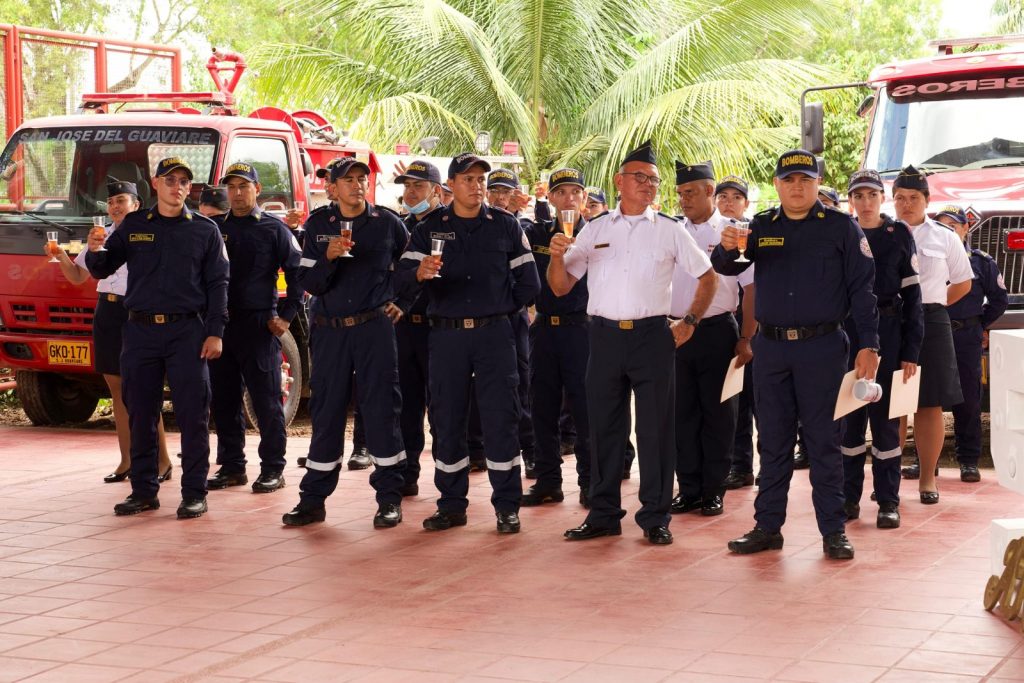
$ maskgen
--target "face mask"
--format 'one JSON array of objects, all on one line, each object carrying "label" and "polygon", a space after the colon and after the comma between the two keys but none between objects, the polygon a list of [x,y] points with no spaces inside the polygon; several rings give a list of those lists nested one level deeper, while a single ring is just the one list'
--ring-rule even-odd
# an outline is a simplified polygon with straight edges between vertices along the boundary
[{"label": "face mask", "polygon": [[430,208],[430,204],[429,200],[425,199],[413,206],[407,205],[403,199],[402,205],[405,210],[412,214],[417,215],[424,213]]}]

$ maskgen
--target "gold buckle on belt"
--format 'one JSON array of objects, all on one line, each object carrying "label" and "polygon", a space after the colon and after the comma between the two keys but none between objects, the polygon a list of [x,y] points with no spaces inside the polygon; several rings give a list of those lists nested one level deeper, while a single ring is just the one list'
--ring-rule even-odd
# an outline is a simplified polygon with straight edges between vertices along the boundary
[{"label": "gold buckle on belt", "polygon": [[618,328],[622,330],[632,330],[634,327],[634,321],[630,320],[623,320],[618,322]]},{"label": "gold buckle on belt", "polygon": [[355,318],[351,316],[343,318],[343,326],[348,327],[354,326],[356,323]]},{"label": "gold buckle on belt", "polygon": [[786,329],[786,339],[790,341],[794,341],[799,339],[799,329]]},{"label": "gold buckle on belt", "polygon": [[561,324],[560,321],[560,317],[558,316],[550,316],[549,320],[551,325],[554,326],[558,326]]},{"label": "gold buckle on belt", "polygon": [[105,295],[108,302],[117,302],[117,295],[112,293],[109,293]]},{"label": "gold buckle on belt", "polygon": [[475,328],[475,320],[471,318],[466,318],[468,319],[463,319],[463,325],[464,329],[471,329]]},{"label": "gold buckle on belt", "polygon": [[419,314],[413,314],[411,317],[411,322],[416,323],[418,324],[423,322],[423,316]]},{"label": "gold buckle on belt", "polygon": [[161,314],[158,314],[153,316],[153,322],[156,324],[163,324],[167,321],[165,315]]}]

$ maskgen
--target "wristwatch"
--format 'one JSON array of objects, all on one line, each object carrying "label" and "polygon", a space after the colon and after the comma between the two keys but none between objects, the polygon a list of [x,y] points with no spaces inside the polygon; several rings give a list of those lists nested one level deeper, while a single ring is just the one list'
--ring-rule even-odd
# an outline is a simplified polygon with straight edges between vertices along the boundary
[{"label": "wristwatch", "polygon": [[682,321],[688,325],[696,327],[699,322],[699,318],[692,313],[688,313],[687,315],[682,318]]}]

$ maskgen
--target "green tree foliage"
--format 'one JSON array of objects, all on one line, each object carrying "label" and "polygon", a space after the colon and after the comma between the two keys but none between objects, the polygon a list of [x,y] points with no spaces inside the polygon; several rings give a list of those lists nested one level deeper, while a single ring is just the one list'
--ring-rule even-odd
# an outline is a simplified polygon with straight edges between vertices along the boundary
[{"label": "green tree foliage", "polygon": [[992,9],[992,14],[999,20],[997,32],[1001,34],[1020,33],[1024,33],[1024,0],[995,0]]}]

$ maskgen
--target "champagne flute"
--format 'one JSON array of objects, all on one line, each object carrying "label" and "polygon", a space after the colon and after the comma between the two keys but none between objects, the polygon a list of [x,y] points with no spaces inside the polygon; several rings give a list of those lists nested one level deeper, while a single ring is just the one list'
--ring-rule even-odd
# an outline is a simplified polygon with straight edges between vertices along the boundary
[{"label": "champagne flute", "polygon": [[747,247],[749,232],[749,222],[737,222],[736,225],[737,233],[736,237],[737,243],[737,247],[740,252],[740,256],[736,260],[736,262],[743,263],[749,263],[749,261],[744,254]]},{"label": "champagne flute", "polygon": [[574,209],[567,209],[560,211],[561,225],[563,233],[570,239],[573,237],[575,225],[577,220],[577,211]]},{"label": "champagne flute", "polygon": [[[444,244],[444,240],[435,238],[431,240],[431,256],[440,260],[443,250]],[[439,274],[435,274],[432,279],[437,279],[441,277]]]},{"label": "champagne flute", "polygon": [[49,263],[59,263],[60,259],[56,256],[58,248],[58,241],[59,235],[58,231],[46,231],[47,245],[47,249],[51,256]]},{"label": "champagne flute", "polygon": [[294,210],[300,212],[300,213],[304,212],[305,208],[305,202],[301,200],[296,200],[293,205]]},{"label": "champagne flute", "polygon": [[[340,221],[340,236],[345,239],[350,240],[352,239],[353,229],[353,223],[350,221]],[[348,258],[352,258],[351,253],[347,251],[341,255],[341,257]]]},{"label": "champagne flute", "polygon": [[[95,216],[92,218],[93,226],[90,231],[90,236],[96,233],[97,230],[102,231],[101,235],[105,236],[104,217],[102,216]],[[99,248],[98,251],[107,251],[105,244]]]}]

